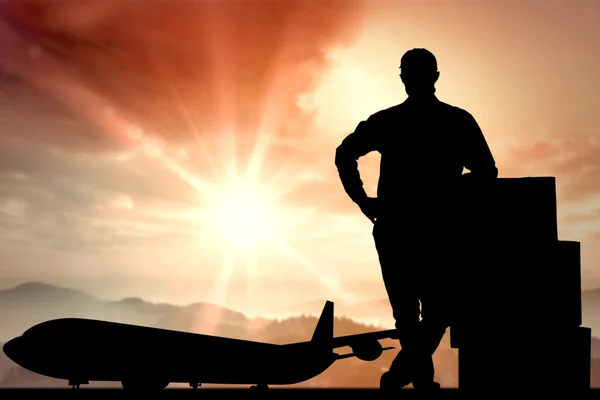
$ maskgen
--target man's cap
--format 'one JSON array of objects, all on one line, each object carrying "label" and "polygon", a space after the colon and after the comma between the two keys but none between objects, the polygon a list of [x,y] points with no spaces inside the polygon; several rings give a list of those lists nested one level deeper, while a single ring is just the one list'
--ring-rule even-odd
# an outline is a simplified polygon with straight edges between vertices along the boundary
[{"label": "man's cap", "polygon": [[404,68],[406,70],[433,71],[433,72],[437,71],[437,61],[434,55],[429,51],[423,48],[415,48],[410,50],[409,50],[402,56],[400,68]]}]

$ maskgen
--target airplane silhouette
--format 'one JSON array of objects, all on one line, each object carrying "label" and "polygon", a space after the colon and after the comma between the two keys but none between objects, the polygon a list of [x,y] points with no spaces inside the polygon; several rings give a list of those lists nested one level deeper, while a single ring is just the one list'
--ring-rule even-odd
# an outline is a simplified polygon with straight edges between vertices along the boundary
[{"label": "airplane silhouette", "polygon": [[[268,389],[268,385],[287,385],[306,381],[322,373],[337,360],[353,357],[366,361],[376,360],[383,352],[394,347],[383,348],[379,340],[396,337],[396,329],[337,337],[333,337],[334,303],[327,300],[310,341],[281,345],[132,325],[91,319],[69,318],[51,320],[35,325],[3,346],[4,353],[17,364],[33,372],[54,378],[68,380],[73,389],[78,389],[80,384],[87,384],[91,381],[120,381],[124,390],[149,391],[165,389],[170,383],[188,383],[195,390],[202,384],[250,384],[252,389]],[[334,349],[349,346],[353,353],[335,354]]]}]

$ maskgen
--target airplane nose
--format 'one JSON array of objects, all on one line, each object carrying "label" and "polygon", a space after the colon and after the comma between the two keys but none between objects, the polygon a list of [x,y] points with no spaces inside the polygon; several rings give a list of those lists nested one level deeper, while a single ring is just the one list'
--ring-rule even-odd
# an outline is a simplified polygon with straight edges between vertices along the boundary
[{"label": "airplane nose", "polygon": [[21,340],[20,336],[10,340],[3,345],[3,351],[7,357],[18,364],[19,364],[17,360],[22,357],[19,357],[20,351],[20,343],[19,343]]}]

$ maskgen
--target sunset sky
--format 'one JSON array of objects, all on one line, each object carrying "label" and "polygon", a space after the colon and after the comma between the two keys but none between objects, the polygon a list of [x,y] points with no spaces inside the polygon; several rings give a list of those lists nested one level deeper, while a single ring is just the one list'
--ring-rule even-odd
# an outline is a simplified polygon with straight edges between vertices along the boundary
[{"label": "sunset sky", "polygon": [[[364,119],[379,110],[402,102],[407,98],[397,72],[401,55],[410,48],[425,47],[437,56],[440,74],[436,92],[441,101],[466,109],[477,119],[496,159],[501,177],[557,176],[560,240],[582,241],[583,288],[600,287],[600,36],[600,1],[549,1],[350,1],[283,0],[261,1],[16,1],[0,1],[0,290],[32,280],[80,289],[109,300],[129,296],[178,304],[212,300],[252,314],[317,298],[371,299],[385,297],[369,222],[344,193],[333,162],[336,145]],[[370,154],[359,165],[369,194],[375,195],[379,154]],[[240,215],[245,224],[231,225],[232,217]],[[238,211],[243,199],[247,212]]]}]

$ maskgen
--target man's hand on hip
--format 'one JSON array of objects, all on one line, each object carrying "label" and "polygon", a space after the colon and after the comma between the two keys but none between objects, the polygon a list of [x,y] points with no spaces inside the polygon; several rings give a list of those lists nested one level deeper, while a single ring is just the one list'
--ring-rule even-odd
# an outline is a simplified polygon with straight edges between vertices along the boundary
[{"label": "man's hand on hip", "polygon": [[377,218],[378,218],[379,214],[379,199],[375,197],[366,197],[365,199],[357,203],[361,210],[364,215],[370,220],[374,223]]}]

